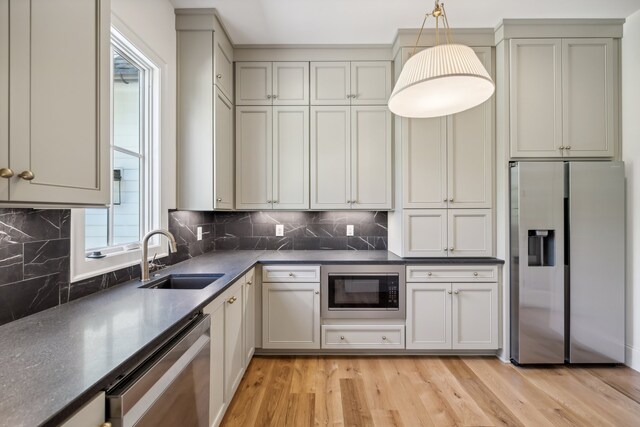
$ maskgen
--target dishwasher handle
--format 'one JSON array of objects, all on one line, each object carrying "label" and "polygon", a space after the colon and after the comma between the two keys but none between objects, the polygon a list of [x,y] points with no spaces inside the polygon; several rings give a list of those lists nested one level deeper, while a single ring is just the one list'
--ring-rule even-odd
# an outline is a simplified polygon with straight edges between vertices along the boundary
[{"label": "dishwasher handle", "polygon": [[[108,417],[115,427],[124,426],[134,426],[147,412],[180,375],[183,371],[199,357],[205,357],[209,361],[210,353],[210,315],[205,315],[185,332],[168,345],[169,349],[161,356],[154,360],[147,362],[150,366],[144,366],[141,370],[141,374],[110,392],[107,397],[108,403]],[[208,380],[209,371],[205,375]]]}]

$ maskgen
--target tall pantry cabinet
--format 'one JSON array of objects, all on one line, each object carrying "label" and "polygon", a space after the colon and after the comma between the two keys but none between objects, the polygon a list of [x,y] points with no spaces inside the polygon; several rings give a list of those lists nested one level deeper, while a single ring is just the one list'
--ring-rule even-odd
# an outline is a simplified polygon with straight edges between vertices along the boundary
[{"label": "tall pantry cabinet", "polygon": [[178,208],[188,210],[232,210],[234,206],[234,158],[233,101],[234,97],[233,70],[233,48],[215,13],[209,9],[176,9],[178,87],[177,130],[178,157],[177,162],[177,179]]}]

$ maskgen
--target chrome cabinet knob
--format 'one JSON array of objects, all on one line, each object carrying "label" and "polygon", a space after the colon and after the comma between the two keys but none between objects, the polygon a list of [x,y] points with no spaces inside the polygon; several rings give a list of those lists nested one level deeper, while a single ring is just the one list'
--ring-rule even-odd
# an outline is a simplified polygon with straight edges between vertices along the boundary
[{"label": "chrome cabinet knob", "polygon": [[319,291],[315,291],[315,293],[317,296],[320,292]]},{"label": "chrome cabinet knob", "polygon": [[443,201],[446,202],[449,200],[446,198],[444,198]]},{"label": "chrome cabinet knob", "polygon": [[271,95],[267,95],[267,99],[271,99],[272,96]]},{"label": "chrome cabinet knob", "polygon": [[452,291],[451,292],[450,290],[446,292],[450,295],[452,294]]},{"label": "chrome cabinet knob", "polygon": [[289,274],[290,277],[293,277],[294,275],[291,271]]},{"label": "chrome cabinet knob", "polygon": [[273,99],[277,99],[278,95],[275,95],[275,93],[272,97]]},{"label": "chrome cabinet knob", "polygon": [[432,272],[428,272],[428,276],[432,276]]},{"label": "chrome cabinet knob", "polygon": [[278,200],[274,200],[273,202],[272,200],[272,203],[277,204],[280,202]]},{"label": "chrome cabinet knob", "polygon": [[387,339],[386,336],[382,336],[382,340],[386,340]]},{"label": "chrome cabinet knob", "polygon": [[17,175],[19,176],[18,177],[24,180],[29,181],[33,180],[35,177],[34,173],[32,171],[26,170]]},{"label": "chrome cabinet knob", "polygon": [[357,200],[354,200],[350,203],[355,204],[359,203],[358,202]]},{"label": "chrome cabinet knob", "polygon": [[215,199],[219,202],[222,202],[222,199],[220,198]]},{"label": "chrome cabinet knob", "polygon": [[273,202],[271,200],[267,200],[266,203],[269,204]]},{"label": "chrome cabinet knob", "polygon": [[454,251],[454,247],[450,247],[449,250],[450,251]]},{"label": "chrome cabinet knob", "polygon": [[455,199],[451,198],[450,197],[449,202],[453,202],[454,200]]},{"label": "chrome cabinet knob", "polygon": [[448,248],[446,247],[443,248],[444,251],[448,251]]},{"label": "chrome cabinet knob", "polygon": [[479,275],[477,274],[479,273],[475,272],[472,274],[477,277]]},{"label": "chrome cabinet knob", "polygon": [[563,150],[566,148],[564,146],[560,146],[559,149],[559,150]]},{"label": "chrome cabinet knob", "polygon": [[566,150],[570,150],[571,148],[571,146],[566,146],[565,148]]},{"label": "chrome cabinet knob", "polygon": [[459,294],[459,290],[455,290],[454,293],[455,294]]},{"label": "chrome cabinet knob", "polygon": [[14,176],[14,173],[12,169],[8,168],[0,168],[0,177],[3,178],[8,179]]},{"label": "chrome cabinet knob", "polygon": [[341,336],[340,339],[343,340],[346,338],[343,336]]},{"label": "chrome cabinet knob", "polygon": [[349,95],[348,93],[346,96],[347,99],[350,99],[351,97],[350,93]]},{"label": "chrome cabinet knob", "polygon": [[221,74],[217,74],[216,76],[219,80],[220,78],[221,80],[222,76]]}]

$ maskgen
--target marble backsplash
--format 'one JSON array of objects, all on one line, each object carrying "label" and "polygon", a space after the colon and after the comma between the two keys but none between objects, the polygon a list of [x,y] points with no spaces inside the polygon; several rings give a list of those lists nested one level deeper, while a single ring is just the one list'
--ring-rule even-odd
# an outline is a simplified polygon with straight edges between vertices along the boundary
[{"label": "marble backsplash", "polygon": [[[207,212],[169,211],[169,229],[177,239],[178,251],[159,261],[169,265],[215,250],[242,250],[259,249],[282,250],[387,250],[387,212]],[[69,281],[70,259],[70,210],[0,209],[0,325],[114,286],[140,276],[139,266],[134,266],[73,283]],[[284,225],[284,237],[275,237],[275,224]],[[354,224],[354,236],[346,237],[347,224]],[[203,240],[197,241],[197,227],[202,227]]]}]

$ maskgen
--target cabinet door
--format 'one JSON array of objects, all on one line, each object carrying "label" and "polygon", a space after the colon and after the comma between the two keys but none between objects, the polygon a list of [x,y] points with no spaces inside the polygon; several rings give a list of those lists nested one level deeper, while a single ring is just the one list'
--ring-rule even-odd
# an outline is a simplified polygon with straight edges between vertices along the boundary
[{"label": "cabinet door", "polygon": [[446,257],[448,253],[447,240],[447,209],[429,209],[427,210],[404,210],[403,214],[404,232],[403,240],[404,242],[404,257]]},{"label": "cabinet door", "polygon": [[562,44],[563,143],[565,147],[564,155],[571,157],[612,157],[614,153],[615,140],[614,105],[614,68],[617,60],[612,39],[563,39]]},{"label": "cabinet door", "polygon": [[[9,84],[9,0],[0,0],[0,169],[9,169],[9,122],[9,100],[8,96]],[[2,179],[0,176],[0,201],[6,201],[9,197],[9,179]]]},{"label": "cabinet door", "polygon": [[236,105],[252,105],[256,106],[265,105],[271,105],[273,92],[272,87],[272,62],[236,62]]},{"label": "cabinet door", "polygon": [[216,299],[204,308],[203,312],[210,315],[211,326],[210,327],[210,394],[209,417],[209,425],[219,425],[223,417],[227,402],[232,396],[225,396],[225,378],[224,374],[225,370],[225,310],[226,300]]},{"label": "cabinet door", "polygon": [[273,64],[273,105],[309,105],[309,62],[277,62]]},{"label": "cabinet door", "polygon": [[271,209],[272,205],[272,107],[236,107],[236,209]]},{"label": "cabinet door", "polygon": [[403,199],[404,208],[447,208],[447,185],[446,178],[447,156],[446,117],[439,118],[415,119],[402,118],[402,144],[404,192]]},{"label": "cabinet door", "polygon": [[273,107],[273,209],[309,209],[309,107]]},{"label": "cabinet door", "polygon": [[497,283],[456,283],[452,285],[453,295],[453,349],[498,349],[498,288]]},{"label": "cabinet door", "polygon": [[61,424],[61,427],[76,427],[99,426],[104,425],[106,417],[105,416],[106,401],[105,392],[100,392],[100,393],[78,410],[69,418],[65,422]]},{"label": "cabinet door", "polygon": [[378,210],[391,209],[392,203],[391,114],[386,106],[351,107],[351,187],[352,209]]},{"label": "cabinet door", "polygon": [[492,218],[491,209],[448,209],[448,232],[449,256],[456,257],[491,257],[493,252]]},{"label": "cabinet door", "polygon": [[244,344],[245,366],[248,366],[255,351],[255,315],[256,313],[255,298],[256,293],[255,288],[255,270],[253,269],[244,276],[244,283],[243,287],[244,291],[243,300],[244,305],[243,309],[244,335]]},{"label": "cabinet door", "polygon": [[350,62],[312,62],[310,67],[311,69],[311,105],[350,105],[351,101]]},{"label": "cabinet door", "polygon": [[262,288],[263,308],[263,348],[272,349],[320,349],[320,312],[319,283],[264,283]]},{"label": "cabinet door", "polygon": [[214,63],[215,83],[228,99],[233,100],[233,48],[226,35],[221,31],[215,31],[214,36]]},{"label": "cabinet door", "polygon": [[451,338],[451,283],[407,283],[407,334],[406,349],[451,349],[452,345]]},{"label": "cabinet door", "polygon": [[48,1],[11,1],[10,16],[10,46],[9,71],[11,78],[9,89],[10,130],[10,166],[16,174],[30,170],[36,177],[30,181],[14,177],[11,182],[11,201],[92,204],[108,204],[110,200],[109,135],[110,23],[110,2],[106,0],[52,0]]},{"label": "cabinet door", "polygon": [[367,62],[361,61],[351,63],[351,105],[387,105],[392,88],[391,87],[391,63],[388,61],[371,61]]},{"label": "cabinet door", "polygon": [[233,200],[234,186],[234,156],[233,133],[233,105],[219,89],[215,89],[215,117],[214,121],[215,135],[214,145],[215,167],[215,180],[214,185],[215,209],[221,209],[232,210],[234,206]]},{"label": "cabinet door", "polygon": [[225,334],[224,349],[225,355],[224,359],[225,373],[225,396],[230,401],[242,378],[244,372],[246,357],[244,350],[244,346],[243,329],[244,329],[243,310],[244,303],[243,298],[243,287],[241,283],[234,284],[234,290],[225,301],[224,325],[225,329]]},{"label": "cabinet door", "polygon": [[511,157],[562,157],[562,102],[561,79],[561,39],[512,39],[510,43],[510,133]]},{"label": "cabinet door", "polygon": [[311,209],[350,209],[351,191],[350,107],[333,106],[335,107],[311,107]]}]

